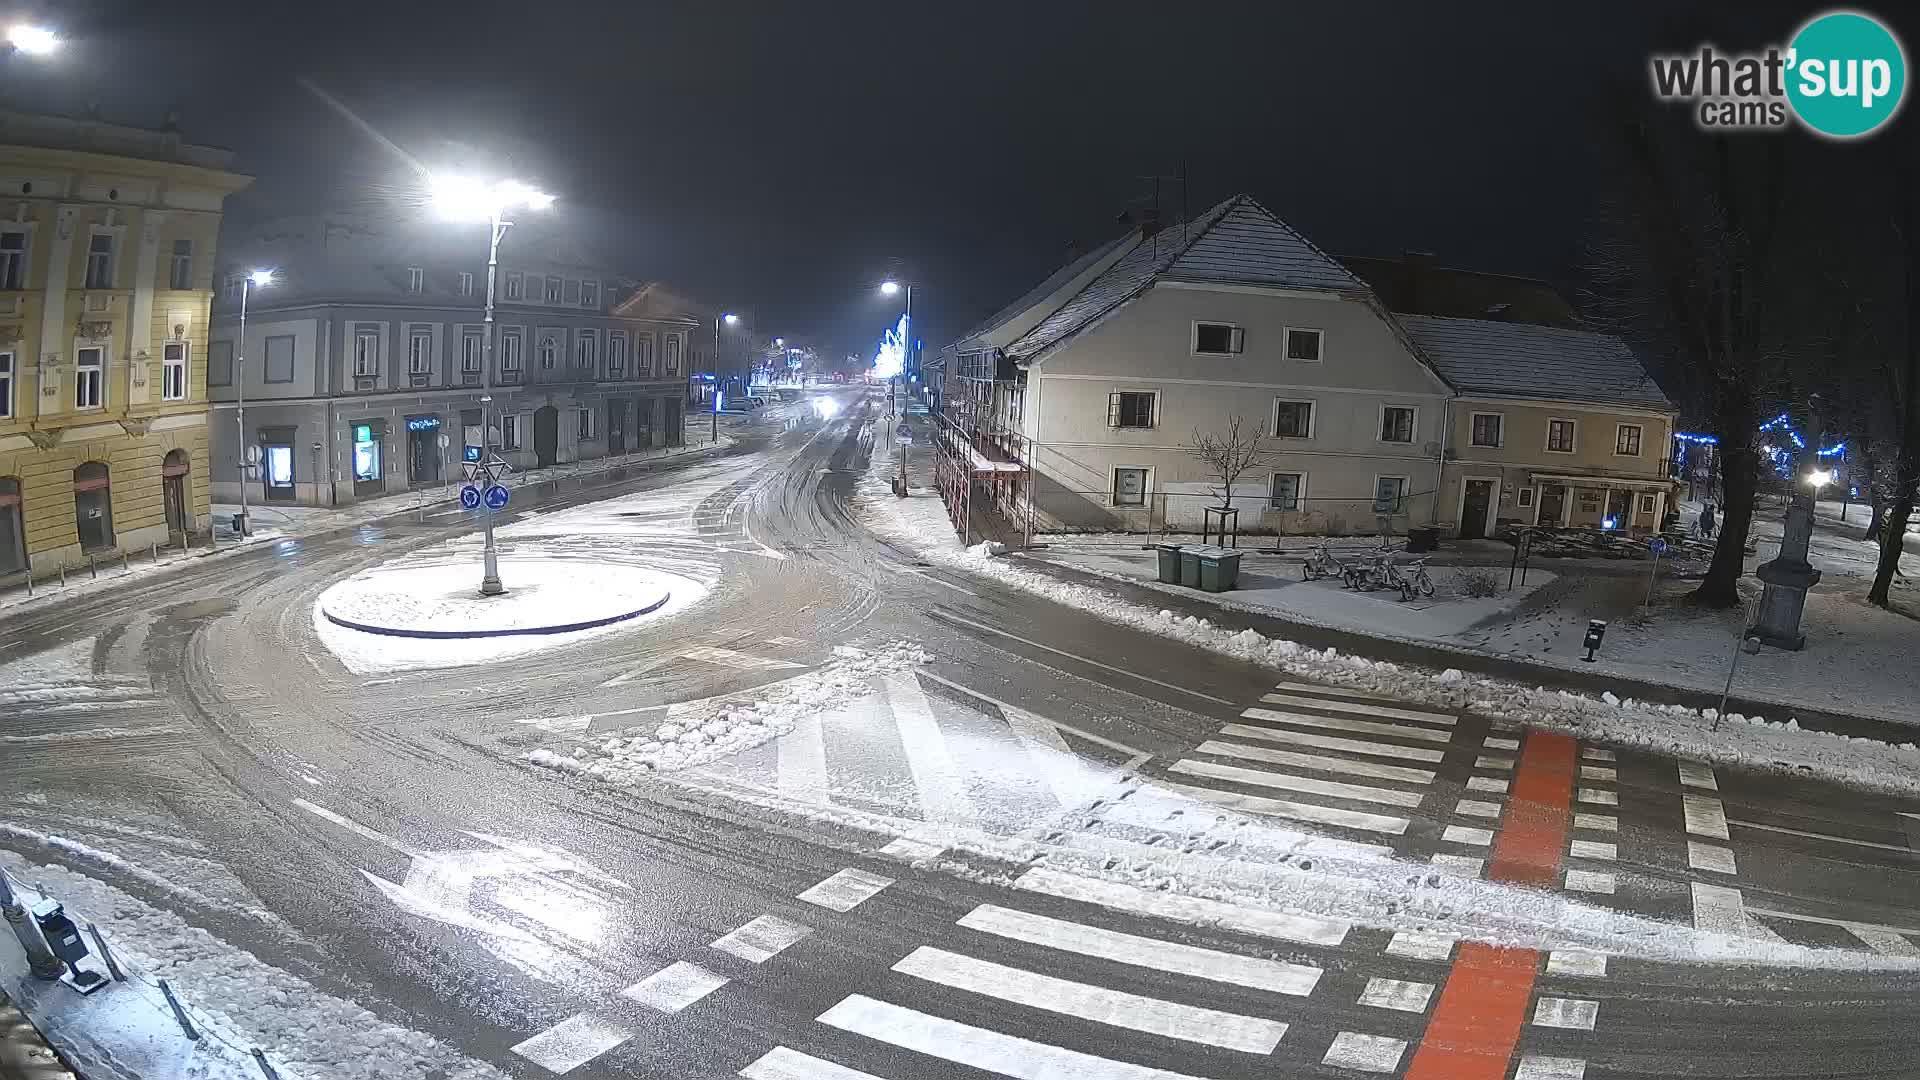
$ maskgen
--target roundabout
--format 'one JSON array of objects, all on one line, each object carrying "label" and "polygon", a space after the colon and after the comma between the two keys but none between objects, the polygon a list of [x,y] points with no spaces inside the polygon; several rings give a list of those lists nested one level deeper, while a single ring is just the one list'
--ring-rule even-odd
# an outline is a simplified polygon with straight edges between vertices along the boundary
[{"label": "roundabout", "polygon": [[331,624],[369,634],[418,639],[470,639],[562,634],[598,628],[656,612],[670,601],[677,578],[635,566],[609,562],[549,558],[510,561],[501,566],[509,591],[492,598],[479,594],[476,567],[470,561],[392,566],[365,571],[330,586],[318,597],[317,610]]}]

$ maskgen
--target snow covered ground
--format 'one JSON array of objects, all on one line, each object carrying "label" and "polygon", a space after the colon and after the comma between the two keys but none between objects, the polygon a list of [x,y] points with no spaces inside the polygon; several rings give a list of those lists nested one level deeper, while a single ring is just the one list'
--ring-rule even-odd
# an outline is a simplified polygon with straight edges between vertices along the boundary
[{"label": "snow covered ground", "polygon": [[653,609],[666,601],[675,578],[636,566],[558,558],[546,559],[522,556],[502,565],[502,575],[511,577],[511,590],[494,598],[481,595],[475,566],[466,560],[436,565],[408,564],[365,571],[330,587],[319,597],[320,608],[334,619],[398,632],[508,634],[589,622],[612,621]]},{"label": "snow covered ground", "polygon": [[92,576],[84,563],[69,568],[65,586],[56,578],[35,581],[31,595],[24,584],[0,594],[0,611],[12,612],[58,603],[116,587],[131,581],[162,575],[203,558],[222,557],[256,545],[273,543],[285,539],[285,534],[277,530],[262,528],[243,539],[222,535],[214,548],[198,546],[186,551],[176,548],[159,548],[156,558],[152,552],[128,555],[124,570],[119,555],[99,561],[97,578]]}]

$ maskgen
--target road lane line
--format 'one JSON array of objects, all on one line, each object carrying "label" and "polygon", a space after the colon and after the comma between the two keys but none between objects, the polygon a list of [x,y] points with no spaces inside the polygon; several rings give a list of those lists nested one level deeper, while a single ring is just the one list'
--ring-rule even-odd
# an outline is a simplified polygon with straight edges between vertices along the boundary
[{"label": "road lane line", "polygon": [[883,1080],[872,1074],[853,1069],[782,1046],[776,1047],[741,1070],[738,1075],[749,1080]]},{"label": "road lane line", "polygon": [[1431,784],[1437,775],[1434,771],[1323,756],[1212,740],[1207,740],[1194,749],[1194,753],[1289,765],[1304,768],[1416,784]]},{"label": "road lane line", "polygon": [[812,933],[813,928],[772,915],[762,915],[712,942],[709,947],[757,964],[765,962]]},{"label": "road lane line", "polygon": [[1259,727],[1241,724],[1228,724],[1221,729],[1220,734],[1229,736],[1295,744],[1330,750],[1432,763],[1444,761],[1445,750],[1375,743],[1283,729]]},{"label": "road lane line", "polygon": [[1438,743],[1450,743],[1454,734],[1449,731],[1420,728],[1409,728],[1394,724],[1253,707],[1241,712],[1241,717],[1271,722]]},{"label": "road lane line", "polygon": [[680,658],[695,660],[740,670],[771,670],[800,668],[804,665],[783,660],[771,659],[733,650],[711,646],[697,646],[680,652]]},{"label": "road lane line", "polygon": [[965,618],[943,610],[933,614],[938,618],[962,624],[983,632],[1017,641],[1034,648],[1070,659],[1083,664],[1204,700],[1231,707],[1237,703],[1231,701],[1087,658]]},{"label": "road lane line", "polygon": [[819,1022],[925,1055],[1024,1080],[1197,1080],[1182,1074],[1117,1061],[980,1028],[855,994],[847,997],[818,1017]]},{"label": "road lane line", "polygon": [[676,962],[621,991],[622,997],[667,1014],[677,1013],[727,983],[727,979],[690,962]]},{"label": "road lane line", "polygon": [[624,1024],[582,1013],[562,1022],[511,1047],[511,1051],[555,1074],[564,1074],[588,1062],[630,1039],[635,1032]]},{"label": "road lane line", "polygon": [[1144,761],[1153,755],[1137,748],[1056,720],[1041,717],[1026,710],[926,670],[918,670],[916,675],[948,687],[963,695],[992,705],[1000,709],[1011,721],[1015,714],[1023,714],[1044,725]]},{"label": "road lane line", "polygon": [[967,827],[979,826],[980,816],[966,790],[964,778],[947,749],[946,741],[927,698],[911,672],[888,676],[883,682],[885,697],[913,779],[916,799],[926,822]]},{"label": "road lane line", "polygon": [[1284,800],[1280,800],[1205,787],[1163,781],[1157,786],[1210,804],[1249,813],[1344,827],[1392,835],[1403,835],[1411,823],[1409,819]]},{"label": "road lane line", "polygon": [[1186,775],[1337,798],[1409,808],[1418,807],[1425,797],[1422,793],[1370,787],[1205,761],[1183,759],[1171,766],[1169,771]]},{"label": "road lane line", "polygon": [[1489,793],[1506,794],[1509,789],[1509,781],[1494,777],[1473,776],[1468,778],[1466,785],[1467,790]]},{"label": "road lane line", "polygon": [[792,731],[778,739],[776,745],[777,786],[782,796],[813,804],[830,803],[830,780],[827,766],[821,714],[815,713],[795,720]]},{"label": "road lane line", "polygon": [[1604,861],[1614,861],[1617,857],[1617,844],[1576,839],[1571,842],[1568,854],[1573,858]]},{"label": "road lane line", "polygon": [[1349,922],[1250,908],[1206,899],[1145,890],[1124,884],[1093,879],[1037,867],[1024,872],[1014,883],[1016,888],[1132,913],[1216,925],[1232,931],[1305,944],[1325,946],[1339,946],[1351,928]]},{"label": "road lane line", "polygon": [[1565,888],[1570,891],[1604,895],[1612,895],[1616,889],[1616,880],[1613,874],[1607,872],[1567,869],[1565,877]]},{"label": "road lane line", "polygon": [[957,922],[962,927],[1028,943],[1148,969],[1293,996],[1309,996],[1323,973],[1319,968],[1225,952],[1192,945],[1149,938],[994,905],[980,905]]},{"label": "road lane line", "polygon": [[1920,957],[1920,948],[1903,935],[1886,928],[1847,922],[1846,928],[1865,943],[1876,953],[1912,958]]},{"label": "road lane line", "polygon": [[1618,820],[1617,816],[1586,813],[1574,813],[1573,828],[1605,832],[1618,832]]},{"label": "road lane line", "polygon": [[[1722,828],[1729,825],[1810,839],[1833,842],[1909,855],[1915,854],[1911,849],[1903,845],[1896,845],[1808,831],[1738,819],[1729,819],[1721,816]],[[1726,838],[1724,831],[1719,836]]]},{"label": "road lane line", "polygon": [[1795,921],[1807,922],[1844,928],[1857,932],[1859,928],[1883,931],[1894,934],[1920,936],[1920,929],[1891,926],[1773,910],[1764,908],[1747,908],[1748,913]]},{"label": "road lane line", "polygon": [[404,843],[302,798],[290,799],[293,804],[319,817],[366,839],[412,857],[422,857],[425,852]]},{"label": "road lane line", "polygon": [[1290,694],[1269,693],[1262,696],[1263,701],[1276,704],[1317,707],[1331,711],[1383,717],[1452,726],[1457,723],[1456,717],[1450,714],[1377,705],[1369,703],[1350,702]]},{"label": "road lane line", "polygon": [[853,868],[840,871],[797,895],[797,899],[834,911],[848,912],[892,884],[892,879]]},{"label": "road lane line", "polygon": [[1577,793],[1578,801],[1595,805],[1618,806],[1618,797],[1616,793],[1600,789],[1585,787],[1580,787]]},{"label": "road lane line", "polygon": [[1461,799],[1456,804],[1454,812],[1459,815],[1491,819],[1497,819],[1501,813],[1501,804],[1494,802],[1469,799]]},{"label": "road lane line", "polygon": [[1184,1041],[1259,1054],[1271,1053],[1285,1034],[1287,1024],[1089,985],[922,945],[894,965],[892,970],[944,986],[967,991],[1025,1007]]},{"label": "road lane line", "polygon": [[921,841],[902,836],[898,837],[879,849],[880,854],[912,862],[935,857],[943,853],[945,849],[944,845]]}]

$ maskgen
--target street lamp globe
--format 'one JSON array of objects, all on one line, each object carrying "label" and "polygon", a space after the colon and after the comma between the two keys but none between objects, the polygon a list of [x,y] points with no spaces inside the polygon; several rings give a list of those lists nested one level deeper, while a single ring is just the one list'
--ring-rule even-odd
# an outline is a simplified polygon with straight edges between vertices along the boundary
[{"label": "street lamp globe", "polygon": [[273,284],[275,279],[275,271],[268,269],[256,269],[248,273],[248,279],[253,287],[264,287]]},{"label": "street lamp globe", "polygon": [[435,209],[444,217],[455,220],[484,221],[494,220],[507,210],[520,207],[536,210],[549,208],[556,198],[519,181],[505,180],[488,183],[473,177],[459,174],[435,174],[430,178],[431,198]]},{"label": "street lamp globe", "polygon": [[728,325],[734,325],[738,323],[739,319],[738,315],[731,313],[723,314],[723,321]]},{"label": "street lamp globe", "polygon": [[1835,473],[1831,470],[1816,469],[1809,472],[1806,477],[1806,483],[1817,492],[1821,488],[1833,482]]},{"label": "street lamp globe", "polygon": [[50,29],[30,24],[16,24],[8,30],[8,42],[15,48],[30,55],[44,56],[55,52],[61,44],[60,38]]},{"label": "street lamp globe", "polygon": [[891,296],[897,294],[901,289],[901,285],[895,281],[889,280],[884,282],[880,286],[880,290],[883,295]]}]

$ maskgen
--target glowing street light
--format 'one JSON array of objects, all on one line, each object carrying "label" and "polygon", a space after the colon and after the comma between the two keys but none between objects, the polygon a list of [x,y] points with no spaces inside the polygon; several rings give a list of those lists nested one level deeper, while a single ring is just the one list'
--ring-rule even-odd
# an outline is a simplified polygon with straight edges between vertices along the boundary
[{"label": "glowing street light", "polygon": [[235,350],[236,370],[236,417],[239,433],[240,509],[237,528],[242,537],[248,534],[247,469],[249,464],[247,457],[249,448],[244,417],[246,324],[249,298],[252,290],[272,285],[275,281],[275,272],[271,269],[255,269],[242,275],[238,333],[238,344]]},{"label": "glowing street light", "polygon": [[722,325],[733,326],[739,322],[739,315],[732,313],[716,314],[715,327],[715,354],[714,373],[716,378],[715,395],[711,419],[711,439],[717,442],[717,424],[725,381],[722,375],[723,346],[722,339]]},{"label": "glowing street light", "polygon": [[898,282],[890,280],[883,282],[880,286],[881,294],[890,296],[898,294],[901,290],[903,286]]},{"label": "glowing street light", "polygon": [[[499,244],[513,223],[504,216],[514,209],[544,210],[552,206],[556,197],[516,180],[503,179],[490,182],[459,174],[435,174],[430,178],[431,198],[437,213],[449,220],[488,223],[490,236],[484,313],[481,412],[481,464],[484,475],[491,476],[490,410],[494,344],[494,313]],[[483,501],[482,514],[484,532],[482,596],[497,596],[506,591],[499,575],[493,509]]]},{"label": "glowing street light", "polygon": [[1823,487],[1833,482],[1835,475],[1833,470],[1816,469],[1808,472],[1805,481],[1816,493]]},{"label": "glowing street light", "polygon": [[61,44],[61,39],[51,30],[45,27],[25,23],[12,26],[8,31],[7,41],[17,51],[35,56],[47,56],[57,51]]}]

